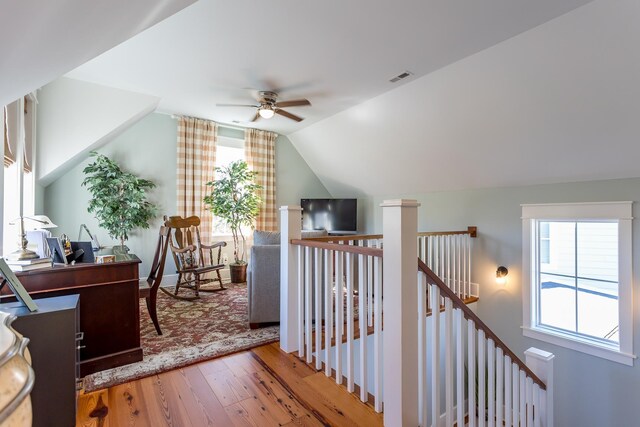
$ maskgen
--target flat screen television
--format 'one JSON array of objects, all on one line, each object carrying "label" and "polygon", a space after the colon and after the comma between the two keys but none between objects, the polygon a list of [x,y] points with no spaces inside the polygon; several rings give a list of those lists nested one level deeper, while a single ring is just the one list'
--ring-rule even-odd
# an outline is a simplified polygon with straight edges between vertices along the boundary
[{"label": "flat screen television", "polygon": [[332,233],[357,233],[357,199],[301,199],[302,215],[302,230],[326,230]]}]

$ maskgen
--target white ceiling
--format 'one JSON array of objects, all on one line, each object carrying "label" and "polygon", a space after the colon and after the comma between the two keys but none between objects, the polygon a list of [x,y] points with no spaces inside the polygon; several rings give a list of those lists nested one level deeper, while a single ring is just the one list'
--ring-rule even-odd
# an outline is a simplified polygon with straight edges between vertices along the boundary
[{"label": "white ceiling", "polygon": [[41,87],[71,70],[190,4],[196,0],[90,0],[0,0],[0,105],[4,105],[24,95]]},{"label": "white ceiling", "polygon": [[598,0],[536,28],[290,135],[291,141],[330,192],[336,197],[359,195],[394,196],[447,190],[640,177],[640,48],[640,3],[636,0]]},{"label": "white ceiling", "polygon": [[306,118],[301,124],[280,117],[250,125],[286,134],[291,133],[401,85],[389,83],[389,79],[405,70],[415,73],[405,83],[491,46],[585,4],[589,0],[407,0],[402,2],[386,0],[270,1],[237,0],[231,1],[200,0],[199,2],[67,74],[68,77],[161,97],[159,111],[191,115],[227,123],[249,120],[255,112],[247,108],[216,108],[215,103],[251,103],[254,90],[281,89],[281,100],[307,97],[314,106],[288,109]]}]

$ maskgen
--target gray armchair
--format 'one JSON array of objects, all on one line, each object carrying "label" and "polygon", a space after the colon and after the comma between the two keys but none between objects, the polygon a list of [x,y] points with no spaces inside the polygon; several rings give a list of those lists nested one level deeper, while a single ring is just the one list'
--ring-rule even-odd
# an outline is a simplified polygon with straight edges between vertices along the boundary
[{"label": "gray armchair", "polygon": [[[248,298],[248,315],[251,328],[256,328],[265,323],[277,323],[280,319],[280,233],[255,230],[254,234],[253,245],[251,249],[249,264],[247,274]],[[327,236],[327,231],[302,231],[302,238]]]}]

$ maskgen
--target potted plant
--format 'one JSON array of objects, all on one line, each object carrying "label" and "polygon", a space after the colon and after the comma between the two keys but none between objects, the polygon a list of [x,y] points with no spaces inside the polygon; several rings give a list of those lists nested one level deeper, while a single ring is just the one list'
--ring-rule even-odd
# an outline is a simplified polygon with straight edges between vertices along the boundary
[{"label": "potted plant", "polygon": [[146,190],[156,187],[153,182],[124,171],[112,160],[106,156],[91,151],[90,156],[94,157],[95,161],[84,168],[83,172],[86,176],[81,185],[87,187],[92,196],[87,209],[89,213],[93,213],[99,222],[99,226],[105,229],[112,238],[120,240],[120,249],[114,248],[114,252],[126,253],[125,241],[129,238],[131,231],[137,228],[149,228],[149,222],[156,214],[158,208],[147,200]]},{"label": "potted plant", "polygon": [[216,179],[206,185],[211,187],[211,193],[202,199],[208,207],[212,214],[222,219],[227,225],[231,231],[234,245],[233,261],[230,265],[231,281],[235,283],[241,283],[246,281],[246,273],[247,263],[245,259],[245,245],[246,239],[242,231],[243,226],[253,228],[260,209],[262,201],[259,193],[262,188],[256,181],[257,172],[251,171],[245,161],[235,161],[227,167],[215,167]]}]

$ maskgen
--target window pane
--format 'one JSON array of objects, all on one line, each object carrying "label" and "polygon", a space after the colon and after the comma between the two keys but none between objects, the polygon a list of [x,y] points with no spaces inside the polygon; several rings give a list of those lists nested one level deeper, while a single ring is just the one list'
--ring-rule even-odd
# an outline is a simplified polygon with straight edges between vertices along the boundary
[{"label": "window pane", "polygon": [[576,321],[575,300],[576,296],[575,281],[573,278],[569,278],[547,274],[541,274],[539,295],[540,301],[540,323],[549,326],[576,332]]},{"label": "window pane", "polygon": [[[228,167],[233,162],[239,160],[244,160],[244,149],[242,148],[221,145],[216,146],[216,156],[215,167]],[[213,216],[213,235],[230,235],[231,231],[225,222],[220,218]],[[242,231],[246,236],[250,236],[251,231],[250,228],[242,227]]]},{"label": "window pane", "polygon": [[578,333],[609,340],[617,342],[618,338],[617,334],[618,320],[618,284],[598,281],[578,279]]},{"label": "window pane", "polygon": [[549,263],[540,264],[540,271],[543,273],[549,273],[573,276],[575,275],[575,238],[576,222],[541,222],[541,229],[543,224],[548,224],[549,230]]},{"label": "window pane", "polygon": [[592,222],[582,222],[577,224],[577,251],[578,277],[611,281],[618,282],[618,223]]}]

